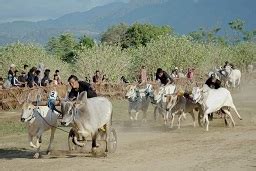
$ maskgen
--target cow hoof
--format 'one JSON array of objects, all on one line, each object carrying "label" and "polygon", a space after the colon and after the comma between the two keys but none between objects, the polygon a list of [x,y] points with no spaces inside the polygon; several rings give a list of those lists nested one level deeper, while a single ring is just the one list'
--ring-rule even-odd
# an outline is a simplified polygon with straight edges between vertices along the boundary
[{"label": "cow hoof", "polygon": [[47,151],[46,154],[49,155],[51,154],[51,151]]},{"label": "cow hoof", "polygon": [[35,153],[33,157],[34,159],[38,159],[40,155],[39,153]]}]

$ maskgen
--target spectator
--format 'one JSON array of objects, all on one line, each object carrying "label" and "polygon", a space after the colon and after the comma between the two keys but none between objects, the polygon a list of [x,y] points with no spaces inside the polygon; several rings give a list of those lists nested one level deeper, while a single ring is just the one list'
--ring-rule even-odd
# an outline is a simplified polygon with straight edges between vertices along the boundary
[{"label": "spectator", "polygon": [[95,75],[93,77],[93,83],[100,83],[101,82],[100,75],[100,74],[99,70],[96,70]]},{"label": "spectator", "polygon": [[38,85],[36,84],[34,78],[35,80],[35,71],[38,69],[36,67],[32,67],[28,73],[27,83],[28,87],[32,88],[33,87]]},{"label": "spectator", "polygon": [[28,75],[28,71],[29,73],[28,69],[28,65],[26,63],[23,67],[23,71],[21,71],[25,73],[25,78],[27,81]]},{"label": "spectator", "polygon": [[102,82],[108,82],[108,77],[107,79],[106,75],[105,73],[102,77]]},{"label": "spectator", "polygon": [[178,67],[174,67],[176,68],[172,71],[172,74],[171,74],[173,78],[179,78]]},{"label": "spectator", "polygon": [[15,72],[13,79],[12,85],[18,87],[16,86],[21,86],[22,85],[21,82],[18,81],[18,79],[17,74],[18,76],[18,72],[16,69],[15,71],[14,74]]},{"label": "spectator", "polygon": [[146,66],[142,66],[140,73],[140,85],[145,84],[146,83],[148,78],[147,75],[147,71],[145,67]]},{"label": "spectator", "polygon": [[42,87],[43,86],[46,86],[50,84],[51,82],[50,77],[49,79],[50,71],[49,69],[46,69],[44,73],[44,76],[41,82]]},{"label": "spectator", "polygon": [[37,84],[39,86],[41,86],[40,79],[40,75],[41,71],[40,70],[36,70],[35,73],[34,81],[36,85]]},{"label": "spectator", "polygon": [[59,72],[61,71],[57,70],[56,70],[54,75],[57,75],[57,80],[58,84],[62,84],[61,78]]},{"label": "spectator", "polygon": [[14,71],[15,73],[16,67],[13,63],[12,65],[11,63],[10,68],[8,72],[8,77],[7,77],[9,82],[13,85],[14,73],[15,75]]},{"label": "spectator", "polygon": [[26,83],[26,74],[23,70],[20,76],[18,76],[18,80],[22,85],[22,87],[25,87]]},{"label": "spectator", "polygon": [[53,85],[58,85],[59,84],[58,79],[58,75],[56,74],[54,74]]},{"label": "spectator", "polygon": [[42,78],[43,80],[44,74],[43,73],[45,72],[45,68],[43,63],[39,63],[38,68],[38,69],[40,72],[38,76],[38,83],[40,84],[37,84],[41,86]]},{"label": "spectator", "polygon": [[187,77],[190,81],[192,81],[194,74],[192,69],[190,68],[188,68]]}]

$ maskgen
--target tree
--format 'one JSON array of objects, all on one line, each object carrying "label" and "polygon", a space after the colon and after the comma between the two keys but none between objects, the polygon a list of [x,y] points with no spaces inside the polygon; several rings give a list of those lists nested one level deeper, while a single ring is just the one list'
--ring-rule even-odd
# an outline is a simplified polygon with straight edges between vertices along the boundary
[{"label": "tree", "polygon": [[101,41],[103,43],[105,43],[109,45],[121,45],[121,41],[127,31],[129,27],[128,25],[122,23],[118,25],[115,25],[111,27],[105,32],[102,34]]},{"label": "tree", "polygon": [[57,37],[52,37],[47,44],[46,49],[51,53],[55,55],[60,57],[63,61],[65,61],[69,63],[74,63],[76,60],[76,55],[75,50],[74,50],[77,44],[75,37],[71,34],[69,33],[61,34],[61,35]]},{"label": "tree", "polygon": [[94,40],[91,38],[85,35],[81,37],[80,36],[79,41],[78,48],[84,47],[91,48],[94,46],[95,46]]},{"label": "tree", "polygon": [[193,40],[194,40],[201,43],[212,43],[212,42],[216,43],[227,44],[226,39],[222,37],[217,35],[217,33],[222,29],[219,27],[214,28],[209,30],[207,30],[203,28],[199,28],[199,29],[200,30],[189,33],[189,36],[191,36]]},{"label": "tree", "polygon": [[152,40],[156,40],[159,36],[164,35],[169,35],[174,31],[168,26],[156,26],[149,24],[144,24],[136,23],[134,24],[128,28],[125,34],[122,38],[121,43],[122,48],[136,47],[136,48],[140,46],[140,45],[144,46]]},{"label": "tree", "polygon": [[248,31],[246,31],[244,27],[245,27],[245,21],[244,21],[240,19],[236,19],[230,22],[229,23],[230,28],[236,32],[236,34],[234,42],[239,42],[243,40],[246,41],[250,41],[254,40],[254,39],[256,35],[256,30]]}]

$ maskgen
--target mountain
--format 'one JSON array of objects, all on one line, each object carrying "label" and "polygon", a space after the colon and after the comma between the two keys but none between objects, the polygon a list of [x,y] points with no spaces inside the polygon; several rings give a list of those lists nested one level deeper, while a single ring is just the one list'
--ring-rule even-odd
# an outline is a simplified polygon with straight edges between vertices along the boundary
[{"label": "mountain", "polygon": [[228,27],[228,23],[236,18],[240,18],[246,22],[247,29],[251,30],[256,28],[256,7],[256,1],[252,0],[130,0],[130,3],[124,3],[118,2],[96,7],[88,11],[71,13],[65,15],[53,20],[49,20],[34,22],[19,21],[0,24],[0,44],[4,44],[19,40],[25,42],[31,41],[41,43],[46,43],[50,37],[55,36],[64,32],[73,32],[77,37],[86,34],[95,37],[99,37],[100,33],[106,30],[110,26],[114,24],[123,23],[131,24],[137,22],[150,23],[160,25],[169,25],[174,28],[177,33],[182,34],[186,34],[196,30],[200,27],[207,28],[211,28],[217,26],[222,28],[222,32],[229,32]]}]

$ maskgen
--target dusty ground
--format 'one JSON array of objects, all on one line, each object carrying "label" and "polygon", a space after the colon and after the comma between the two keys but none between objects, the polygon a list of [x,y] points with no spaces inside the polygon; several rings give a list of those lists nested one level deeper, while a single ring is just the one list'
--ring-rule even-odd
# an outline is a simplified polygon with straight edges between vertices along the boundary
[{"label": "dusty ground", "polygon": [[[118,148],[115,154],[110,154],[106,157],[95,158],[87,154],[76,155],[67,153],[67,134],[61,131],[57,131],[54,143],[54,155],[43,155],[41,159],[31,159],[34,151],[28,147],[27,137],[26,133],[12,134],[0,137],[0,170],[97,170],[197,170],[256,170],[256,87],[255,82],[251,82],[249,86],[243,87],[242,89],[232,92],[235,104],[244,120],[239,120],[233,115],[237,124],[235,128],[225,128],[223,120],[216,119],[210,123],[209,132],[200,127],[192,128],[192,119],[188,116],[187,120],[182,122],[182,128],[178,130],[177,128],[165,130],[162,125],[164,121],[160,121],[156,123],[152,121],[152,107],[149,113],[149,120],[147,124],[136,123],[130,124],[127,119],[126,102],[114,102],[115,109],[114,114],[114,127],[117,131],[118,135]],[[4,113],[0,115],[0,121],[9,117],[19,120],[17,113]],[[49,137],[49,133],[44,135],[42,149],[44,154],[48,144]]]}]

